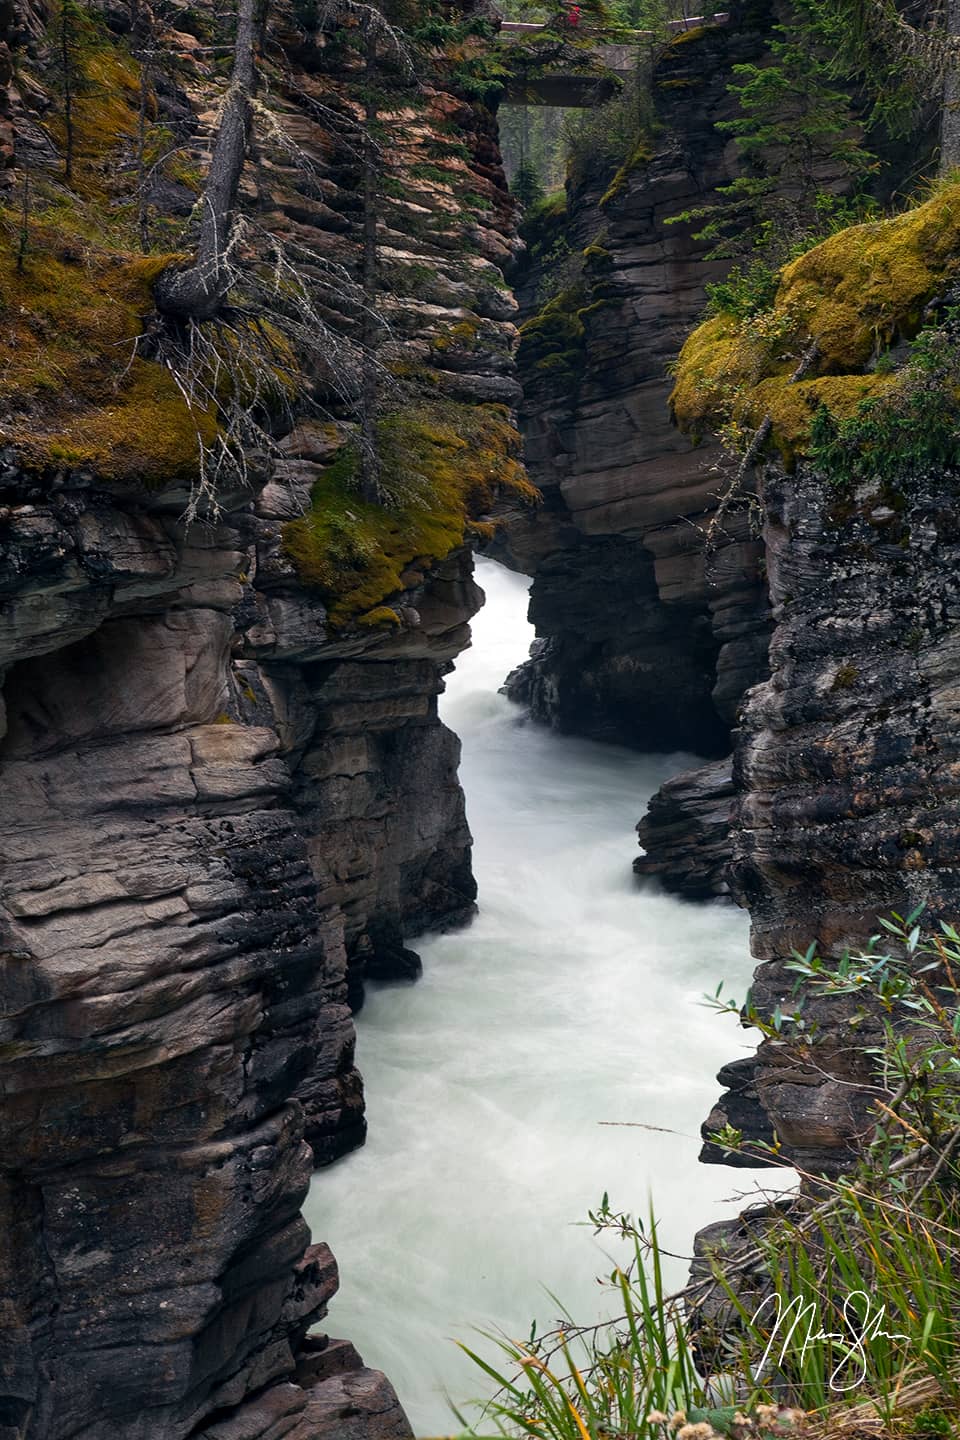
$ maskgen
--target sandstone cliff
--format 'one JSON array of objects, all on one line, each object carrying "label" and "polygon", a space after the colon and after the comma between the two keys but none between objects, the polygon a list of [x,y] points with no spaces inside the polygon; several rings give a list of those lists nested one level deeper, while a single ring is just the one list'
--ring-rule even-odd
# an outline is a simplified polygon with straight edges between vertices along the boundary
[{"label": "sandstone cliff", "polygon": [[[62,183],[63,151],[43,12],[9,17],[19,62],[0,113],[18,148],[9,194],[26,197],[24,255],[7,227],[0,257],[15,320],[4,343],[0,493],[0,773],[3,792],[0,993],[4,1077],[0,1105],[0,1429],[5,1437],[318,1437],[399,1440],[410,1432],[389,1385],[345,1346],[308,1337],[338,1285],[335,1263],[298,1214],[312,1168],[362,1141],[364,1121],[349,1002],[360,1003],[363,977],[416,973],[406,936],[468,918],[475,898],[454,737],[437,721],[436,697],[480,600],[464,540],[501,483],[522,484],[508,410],[513,306],[498,267],[511,250],[512,223],[489,114],[433,80],[412,94],[388,162],[379,230],[380,309],[392,326],[379,361],[417,427],[407,451],[416,483],[435,499],[377,529],[361,515],[362,554],[329,544],[355,428],[350,389],[316,376],[314,412],[301,417],[196,524],[183,524],[205,431],[171,385],[150,343],[150,282],[169,255],[137,257],[130,230],[138,92],[174,157],[157,168],[148,197],[147,226],[162,243],[190,214],[224,83],[196,34],[160,27],[169,62],[144,81],[124,12],[105,10],[79,53],[85,79],[76,96],[74,190]],[[325,313],[333,345],[355,341],[361,216],[351,55],[332,51],[305,17],[278,15],[265,56],[265,125],[243,181],[243,209],[326,276]],[[465,467],[451,413],[475,436]],[[182,14],[208,42],[212,18]]]}]

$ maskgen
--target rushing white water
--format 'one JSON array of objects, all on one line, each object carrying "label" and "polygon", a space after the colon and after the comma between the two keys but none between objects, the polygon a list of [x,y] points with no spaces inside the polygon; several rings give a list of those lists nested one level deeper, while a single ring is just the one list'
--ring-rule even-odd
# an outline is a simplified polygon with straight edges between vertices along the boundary
[{"label": "rushing white water", "polygon": [[580,1223],[606,1190],[617,1207],[644,1212],[651,1192],[666,1248],[688,1253],[695,1228],[730,1212],[717,1202],[750,1184],[751,1177],[697,1164],[698,1128],[716,1096],[715,1070],[752,1045],[733,1020],[720,1019],[697,1002],[722,979],[742,998],[751,971],[745,915],[725,904],[690,905],[634,885],[635,824],[653,790],[689,757],[651,757],[558,735],[523,721],[521,712],[496,692],[505,675],[527,653],[526,580],[481,560],[479,577],[488,600],[474,624],[474,643],[449,681],[442,716],[464,741],[462,773],[474,843],[481,912],[469,929],[419,942],[425,975],[414,987],[373,987],[358,1023],[358,1060],[366,1082],[370,1135],[366,1148],[316,1176],[306,1210],[314,1233],[332,1244],[343,1284],[330,1318],[331,1332],[350,1336],[366,1359],[391,1377],[419,1436],[456,1429],[443,1390],[459,1402],[491,1390],[450,1337],[476,1344],[478,1325],[525,1337],[535,1315],[541,1328],[558,1314],[552,1291],[578,1318],[599,1317],[609,1298],[593,1278],[610,1270],[611,1245]]}]

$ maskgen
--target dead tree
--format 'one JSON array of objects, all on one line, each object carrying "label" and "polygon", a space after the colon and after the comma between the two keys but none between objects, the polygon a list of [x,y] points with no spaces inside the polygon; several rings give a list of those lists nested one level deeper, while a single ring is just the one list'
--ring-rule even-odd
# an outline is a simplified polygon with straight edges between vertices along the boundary
[{"label": "dead tree", "polygon": [[[952,64],[947,65],[943,85],[943,104],[941,128],[940,174],[944,175],[957,168],[960,163],[960,71],[958,67],[958,57],[954,55]],[[960,0],[947,0],[946,9],[947,30],[955,42],[960,32]]]},{"label": "dead tree", "polygon": [[362,331],[363,367],[361,409],[361,487],[365,501],[376,503],[380,497],[379,471],[376,420],[379,388],[375,352],[379,337],[380,322],[376,310],[378,279],[377,230],[378,150],[376,132],[378,113],[375,87],[377,71],[377,34],[369,14],[363,21],[364,57],[364,129],[362,143],[363,214],[362,253],[362,276],[363,306]]},{"label": "dead tree", "polygon": [[83,56],[89,37],[89,19],[78,0],[61,0],[53,26],[53,50],[51,56],[51,79],[62,103],[62,117],[64,129],[64,181],[72,184],[76,145],[76,104],[78,99],[89,87],[84,71]]},{"label": "dead tree", "polygon": [[165,272],[154,287],[158,308],[168,315],[197,320],[210,319],[217,313],[230,287],[235,272],[231,260],[231,245],[238,190],[251,135],[257,77],[256,58],[257,29],[255,15],[256,0],[239,0],[233,70],[230,85],[221,108],[220,122],[212,152],[211,161],[201,200],[200,231],[195,262],[185,269]]}]

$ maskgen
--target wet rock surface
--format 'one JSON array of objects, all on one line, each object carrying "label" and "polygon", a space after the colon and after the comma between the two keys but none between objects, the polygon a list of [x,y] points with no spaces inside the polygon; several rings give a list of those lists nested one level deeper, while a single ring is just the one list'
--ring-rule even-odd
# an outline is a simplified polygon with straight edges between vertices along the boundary
[{"label": "wet rock surface", "polygon": [[292,1372],[299,1344],[336,1290],[336,1269],[325,1246],[312,1246],[299,1210],[314,1165],[295,1091],[308,1083],[312,1124],[332,1154],[361,1137],[362,1111],[347,1000],[342,918],[334,905],[320,905],[307,842],[291,799],[294,780],[274,715],[246,724],[241,714],[251,672],[233,657],[251,564],[250,515],[187,534],[170,514],[126,512],[101,493],[65,492],[54,506],[10,505],[3,524],[5,724],[0,753],[4,806],[0,935],[4,1051],[2,1208],[4,1292],[11,1297],[0,1342],[7,1435],[182,1436]]},{"label": "wet rock surface", "polygon": [[[737,790],[731,875],[736,895],[751,909],[754,951],[760,960],[753,1001],[769,1013],[778,1002],[789,1012],[795,977],[783,967],[791,952],[816,940],[823,953],[837,953],[876,932],[878,917],[925,903],[929,920],[954,920],[960,903],[957,881],[958,656],[960,617],[957,571],[960,541],[954,513],[955,479],[946,473],[918,473],[891,506],[883,485],[841,494],[807,465],[789,477],[769,468],[764,481],[767,562],[775,621],[769,680],[752,691],[744,709],[735,765]],[[787,1043],[765,1040],[758,1051],[751,1082],[759,1104],[790,1155],[805,1168],[835,1172],[849,1162],[869,1128],[870,1059],[863,1051],[882,1036],[879,1016],[860,1022],[851,1045],[852,998],[806,998],[805,1015],[820,1027],[815,1066]],[[743,1112],[749,1096],[719,1102],[722,1110]]]},{"label": "wet rock surface", "polygon": [[694,900],[728,895],[731,854],[731,823],[735,793],[730,760],[721,760],[708,766],[687,771],[665,782],[651,800],[647,813],[637,826],[640,844],[646,853],[636,858],[633,867],[637,876],[657,878],[666,890]]},{"label": "wet rock surface", "polygon": [[[249,488],[220,496],[220,518],[184,529],[185,486],[146,489],[133,474],[106,486],[89,470],[26,475],[11,448],[0,453],[0,1062],[0,1432],[5,1440],[171,1440],[200,1435],[226,1440],[409,1440],[410,1430],[391,1386],[345,1345],[310,1337],[339,1285],[331,1252],[312,1241],[299,1210],[314,1168],[362,1142],[365,1126],[352,1016],[366,977],[412,977],[420,965],[406,938],[468,920],[475,897],[455,738],[436,718],[443,674],[469,639],[469,620],[481,601],[466,548],[408,567],[389,626],[332,625],[321,595],[302,582],[284,549],[283,525],[302,514],[329,453],[326,425],[306,423],[281,443],[283,465],[255,464]],[[385,364],[432,364],[439,389],[464,403],[511,402],[512,303],[498,267],[514,241],[492,116],[429,86],[395,164],[412,169],[434,141],[456,150],[450,182],[413,177],[379,233],[393,337]],[[285,80],[269,97],[309,164],[250,164],[242,204],[324,263],[358,267],[357,157],[340,122],[355,102],[328,62],[287,37]],[[211,76],[191,35],[175,38],[186,78],[162,101],[201,153],[212,121]],[[7,116],[30,139],[22,95],[0,105],[0,167],[8,163]],[[471,214],[469,248],[460,229],[457,186],[482,194],[486,225]],[[328,320],[348,335],[356,321],[346,305]],[[447,334],[465,323],[470,344]]]},{"label": "wet rock surface", "polygon": [[[665,224],[688,207],[704,205],[734,177],[734,149],[714,125],[730,116],[730,66],[761,54],[768,19],[755,8],[732,16],[729,26],[701,27],[669,44],[654,73],[653,92],[662,129],[649,150],[615,180],[592,178],[570,191],[564,233],[572,249],[585,251],[581,294],[574,302],[585,330],[577,352],[543,355],[536,346],[521,347],[522,421],[529,472],[544,494],[544,506],[535,516],[509,515],[504,546],[508,559],[533,576],[531,616],[543,641],[512,693],[527,700],[536,716],[560,729],[651,750],[687,750],[713,757],[730,751],[729,731],[745,690],[764,675],[769,618],[759,561],[763,548],[742,514],[733,512],[713,533],[710,525],[725,481],[715,446],[693,446],[671,425],[669,366],[705,306],[705,284],[726,272],[727,263],[705,260],[706,244],[692,239],[697,224]],[[538,314],[554,283],[538,262],[516,279],[524,321]]]}]

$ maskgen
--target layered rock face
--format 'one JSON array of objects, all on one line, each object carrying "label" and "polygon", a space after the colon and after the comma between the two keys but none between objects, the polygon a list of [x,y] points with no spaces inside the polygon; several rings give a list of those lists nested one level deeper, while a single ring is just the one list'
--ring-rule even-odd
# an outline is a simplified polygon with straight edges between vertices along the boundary
[{"label": "layered rock face", "polygon": [[[357,1368],[298,1390],[293,1379],[307,1328],[321,1319],[337,1279],[328,1251],[310,1244],[300,1207],[315,1158],[326,1161],[362,1140],[364,1121],[348,996],[347,941],[380,966],[413,960],[399,937],[468,914],[474,891],[456,764],[458,742],[435,718],[441,664],[466,641],[466,619],[479,602],[466,553],[452,557],[407,598],[420,604],[421,626],[401,636],[329,644],[318,604],[251,584],[268,525],[248,509],[185,536],[175,509],[127,507],[94,488],[64,490],[44,505],[21,503],[12,483],[3,515],[5,722],[0,758],[4,805],[2,914],[4,1279],[10,1302],[0,1352],[0,1414],[12,1435],[258,1435],[277,1423],[276,1404],[294,1435],[338,1434],[348,1413],[357,1436],[408,1434],[387,1383]],[[248,1415],[247,1396],[280,1379],[263,1400]]]},{"label": "layered rock face", "polygon": [[[767,19],[737,10],[728,26],[707,27],[678,37],[656,66],[652,85],[663,133],[602,192],[594,178],[569,194],[565,235],[586,256],[578,293],[553,299],[554,319],[566,304],[583,335],[551,344],[549,306],[520,348],[524,396],[522,416],[528,466],[546,501],[535,521],[517,517],[509,526],[510,557],[534,575],[530,613],[542,641],[517,686],[537,717],[567,730],[654,750],[688,750],[717,757],[729,749],[729,729],[745,689],[764,674],[769,618],[758,563],[761,546],[742,516],[731,517],[708,546],[705,539],[723,482],[712,446],[694,447],[670,425],[668,368],[704,304],[704,283],[723,274],[724,265],[703,260],[706,246],[691,239],[695,224],[665,225],[666,219],[710,199],[734,175],[732,147],[713,127],[732,113],[726,89],[732,65],[760,54]],[[535,315],[549,293],[550,278],[537,265],[517,282],[525,317]]]},{"label": "layered rock face", "polygon": [[421,576],[403,596],[416,624],[365,637],[341,637],[325,628],[323,608],[302,589],[276,546],[275,522],[294,502],[286,488],[272,484],[256,505],[270,537],[259,548],[257,610],[244,640],[244,652],[260,661],[248,693],[254,717],[260,698],[277,708],[293,771],[292,801],[305,839],[322,909],[334,909],[340,918],[352,1008],[362,1003],[363,977],[411,978],[419,974],[419,958],[403,944],[406,936],[462,923],[473,914],[476,889],[470,864],[470,840],[457,773],[460,741],[438,721],[436,702],[445,668],[469,641],[468,621],[482,603],[482,593],[473,581],[471,552],[462,548]]},{"label": "layered rock face", "polygon": [[[321,906],[304,830],[294,807],[291,768],[279,707],[244,719],[250,693],[283,695],[283,677],[232,657],[250,595],[251,515],[185,536],[173,512],[124,506],[94,490],[65,489],[44,505],[21,503],[8,475],[3,532],[3,655],[6,720],[0,754],[4,802],[2,920],[3,1065],[3,1280],[8,1302],[0,1345],[0,1418],[9,1437],[260,1435],[281,1402],[290,1435],[340,1433],[310,1417],[329,1402],[328,1389],[297,1388],[293,1377],[304,1337],[336,1289],[336,1269],[324,1245],[313,1246],[299,1211],[313,1163],[295,1090],[308,1082],[314,1132],[330,1154],[357,1139],[363,1118],[346,992],[342,918],[334,905]],[[377,1388],[380,1406],[397,1417],[383,1434],[407,1434],[386,1382],[358,1369],[356,1383]]]},{"label": "layered rock face", "polygon": [[683,773],[664,783],[650,802],[648,811],[636,828],[643,853],[634,860],[633,870],[639,876],[656,878],[664,888],[697,900],[728,894],[731,851],[731,814],[735,793],[730,759],[721,759],[713,764]]},{"label": "layered rock face", "polygon": [[[146,487],[167,454],[147,422],[95,464],[51,460],[50,430],[74,443],[118,415],[127,371],[101,396],[60,392],[53,415],[25,372],[1,419],[17,436],[32,425],[42,463],[4,449],[0,499],[0,786],[4,795],[0,895],[0,1282],[0,1434],[7,1440],[73,1437],[407,1440],[411,1432],[387,1380],[364,1367],[349,1345],[309,1335],[337,1288],[336,1265],[299,1216],[312,1168],[361,1142],[365,1128],[350,1003],[360,1003],[364,975],[413,975],[419,964],[405,937],[468,918],[475,898],[454,737],[438,722],[435,700],[481,598],[461,543],[406,565],[384,618],[331,617],[332,598],[296,568],[286,538],[350,429],[349,409],[291,431],[277,459],[255,458],[248,487],[219,495],[220,516],[184,528],[188,487],[175,472]],[[509,254],[512,223],[488,116],[434,88],[408,125],[408,169],[430,145],[450,148],[452,182],[415,179],[380,226],[382,308],[392,310],[393,336],[382,357],[398,371],[434,361],[429,385],[468,407],[510,399],[510,301],[493,258]],[[244,179],[244,206],[323,265],[343,264],[343,308],[328,312],[332,333],[355,333],[346,280],[357,268],[356,150],[334,121],[359,108],[316,44],[291,41],[271,102],[296,140],[296,164],[259,150]],[[185,69],[158,99],[202,155],[218,83],[188,35],[169,38]],[[487,227],[470,215],[470,254],[461,262],[455,186],[483,192]],[[23,363],[52,332],[39,289],[23,307]],[[125,261],[91,247],[80,274],[122,274]],[[417,213],[422,226],[397,255],[390,218]],[[39,90],[26,86],[7,108],[24,131]],[[193,198],[165,182],[151,203],[188,210]],[[106,150],[81,159],[99,185],[109,166]],[[417,309],[409,272],[435,296]],[[468,331],[443,346],[433,340],[460,324]]]},{"label": "layered rock face", "polygon": [[[734,837],[733,883],[752,914],[754,951],[761,960],[753,995],[759,1008],[790,1007],[794,977],[783,969],[783,959],[815,938],[824,952],[861,942],[877,930],[877,917],[926,903],[928,917],[954,920],[959,908],[957,803],[960,605],[957,575],[960,541],[950,477],[919,472],[904,495],[878,483],[844,497],[804,464],[790,477],[769,468],[764,481],[768,567],[776,627],[771,647],[771,678],[748,697],[736,764],[740,797]],[[805,1168],[836,1170],[848,1161],[867,1125],[869,1058],[863,1053],[880,1021],[850,1029],[853,1009],[848,998],[807,1000],[804,1011],[822,1027],[815,1066],[800,1062],[790,1046],[762,1043],[751,1074],[755,1099],[762,1107],[761,1130],[772,1124],[791,1155]],[[744,1124],[743,1094],[722,1099],[710,1122]]]}]

